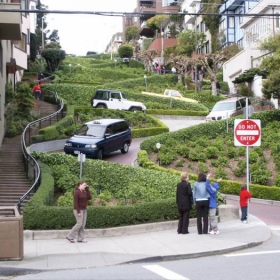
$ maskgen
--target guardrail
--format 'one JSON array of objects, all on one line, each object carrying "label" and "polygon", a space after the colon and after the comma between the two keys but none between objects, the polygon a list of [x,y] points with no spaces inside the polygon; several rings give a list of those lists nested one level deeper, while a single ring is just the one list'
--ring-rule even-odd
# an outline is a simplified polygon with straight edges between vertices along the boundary
[{"label": "guardrail", "polygon": [[44,93],[50,93],[54,95],[55,101],[59,108],[55,113],[39,119],[28,124],[25,128],[22,134],[21,139],[21,147],[23,155],[23,159],[27,178],[31,178],[33,181],[33,183],[29,190],[20,198],[16,206],[21,213],[21,208],[23,201],[30,198],[30,194],[35,191],[35,192],[40,184],[41,176],[40,168],[38,162],[28,153],[27,146],[31,144],[31,135],[33,127],[39,125],[40,129],[42,122],[49,120],[51,125],[51,121],[55,116],[59,121],[59,114],[63,114],[64,103],[63,100],[59,99],[57,93],[47,90],[43,90]]}]

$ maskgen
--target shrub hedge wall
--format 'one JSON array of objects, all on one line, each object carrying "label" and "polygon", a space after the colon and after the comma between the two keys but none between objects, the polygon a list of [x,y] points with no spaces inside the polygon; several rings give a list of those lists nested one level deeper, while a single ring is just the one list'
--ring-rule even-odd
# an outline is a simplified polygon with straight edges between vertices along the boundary
[{"label": "shrub hedge wall", "polygon": [[[138,161],[139,165],[145,168],[164,171],[173,174],[178,174],[178,171],[161,167],[152,162],[148,158],[148,154],[156,150],[156,143],[165,143],[169,139],[183,139],[187,142],[190,139],[199,139],[200,136],[207,134],[214,138],[226,131],[226,121],[219,121],[205,124],[202,124],[177,131],[169,133],[166,133],[149,138],[141,143],[141,151],[138,155]],[[253,195],[254,198],[273,200],[280,200],[280,188],[273,186],[271,187],[253,184],[250,184],[250,191]],[[257,113],[252,116],[252,119],[261,119],[261,126],[264,127],[273,121],[280,121],[280,110],[275,110],[271,111],[265,111]],[[240,190],[241,183],[227,180],[222,180],[220,189],[221,193],[238,195]],[[234,117],[228,120],[229,132],[233,138],[234,122]],[[197,175],[193,174],[189,174],[191,180],[197,180]]]}]

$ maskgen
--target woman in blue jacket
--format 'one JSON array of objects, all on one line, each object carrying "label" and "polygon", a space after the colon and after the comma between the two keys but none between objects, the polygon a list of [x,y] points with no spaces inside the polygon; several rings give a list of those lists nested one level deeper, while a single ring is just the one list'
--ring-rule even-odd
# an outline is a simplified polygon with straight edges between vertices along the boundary
[{"label": "woman in blue jacket", "polygon": [[[209,202],[209,198],[210,196],[206,188],[206,180],[209,176],[207,174],[207,178],[206,178],[206,174],[202,173],[199,173],[198,178],[198,180],[194,185],[193,193],[194,203],[196,207],[197,219],[197,226],[198,234],[208,234],[208,220]],[[202,219],[203,221],[203,227],[202,224]]]},{"label": "woman in blue jacket", "polygon": [[223,179],[218,179],[216,183],[211,184],[209,179],[207,178],[206,182],[206,186],[207,190],[210,195],[209,208],[209,233],[212,234],[219,234],[218,226],[217,223],[216,210],[218,206],[217,207],[217,202],[216,200],[218,191],[220,187],[220,186],[219,182]]}]

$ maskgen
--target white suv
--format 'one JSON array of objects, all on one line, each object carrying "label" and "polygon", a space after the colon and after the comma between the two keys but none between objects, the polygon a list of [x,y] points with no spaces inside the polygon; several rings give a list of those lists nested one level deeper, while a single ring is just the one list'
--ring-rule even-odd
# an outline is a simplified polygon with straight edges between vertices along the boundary
[{"label": "white suv", "polygon": [[[231,98],[217,102],[214,106],[211,111],[206,117],[206,122],[207,122],[226,119],[232,117],[244,114],[245,118],[246,99],[245,97],[233,97],[235,98]],[[250,116],[254,113],[254,109],[252,105],[251,104],[249,97],[248,99],[248,116]]]},{"label": "white suv", "polygon": [[127,100],[125,95],[123,92],[114,90],[102,89],[98,89],[95,94],[91,101],[92,106],[96,108],[100,108],[115,109],[131,111],[135,112],[136,111],[141,111],[146,112],[146,107],[143,103],[139,102],[131,101]]}]

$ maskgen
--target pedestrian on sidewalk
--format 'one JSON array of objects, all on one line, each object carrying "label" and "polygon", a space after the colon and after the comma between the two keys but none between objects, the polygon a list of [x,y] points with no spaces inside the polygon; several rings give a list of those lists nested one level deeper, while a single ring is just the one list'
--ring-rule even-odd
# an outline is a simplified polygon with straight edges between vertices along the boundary
[{"label": "pedestrian on sidewalk", "polygon": [[216,181],[218,182],[211,183],[209,177],[210,179],[210,174],[207,175],[206,186],[207,190],[210,196],[209,205],[209,231],[207,231],[211,234],[219,234],[217,218],[216,213],[217,207],[218,209],[217,200],[217,194],[220,187],[220,186],[219,182],[222,180],[221,178]]},{"label": "pedestrian on sidewalk", "polygon": [[84,243],[88,242],[84,239],[84,231],[86,223],[87,217],[87,203],[92,197],[89,190],[89,186],[82,180],[78,182],[74,192],[74,208],[73,212],[76,219],[76,223],[70,232],[67,236],[66,239],[72,243],[76,242],[75,241],[76,235],[77,237],[77,242],[81,242]]},{"label": "pedestrian on sidewalk", "polygon": [[[198,234],[208,234],[208,222],[209,202],[209,198],[210,196],[206,188],[206,174],[202,173],[199,173],[198,177],[198,181],[194,183],[193,193],[194,203],[196,206],[197,222],[197,226]],[[202,224],[202,219],[203,221],[203,227]]]},{"label": "pedestrian on sidewalk", "polygon": [[187,234],[189,233],[188,229],[189,223],[189,213],[192,207],[193,201],[193,196],[191,186],[189,182],[189,177],[187,173],[183,172],[181,175],[181,182],[177,184],[176,199],[179,215],[178,229],[177,230],[178,234]]},{"label": "pedestrian on sidewalk", "polygon": [[36,83],[34,87],[33,88],[33,92],[35,95],[35,99],[38,100],[39,100],[41,93],[41,88],[39,84],[40,83]]},{"label": "pedestrian on sidewalk", "polygon": [[241,186],[241,190],[239,195],[240,197],[241,216],[241,221],[246,224],[248,223],[247,217],[248,213],[248,201],[251,197],[252,199],[252,194],[247,190],[247,186],[246,184],[242,184]]}]

